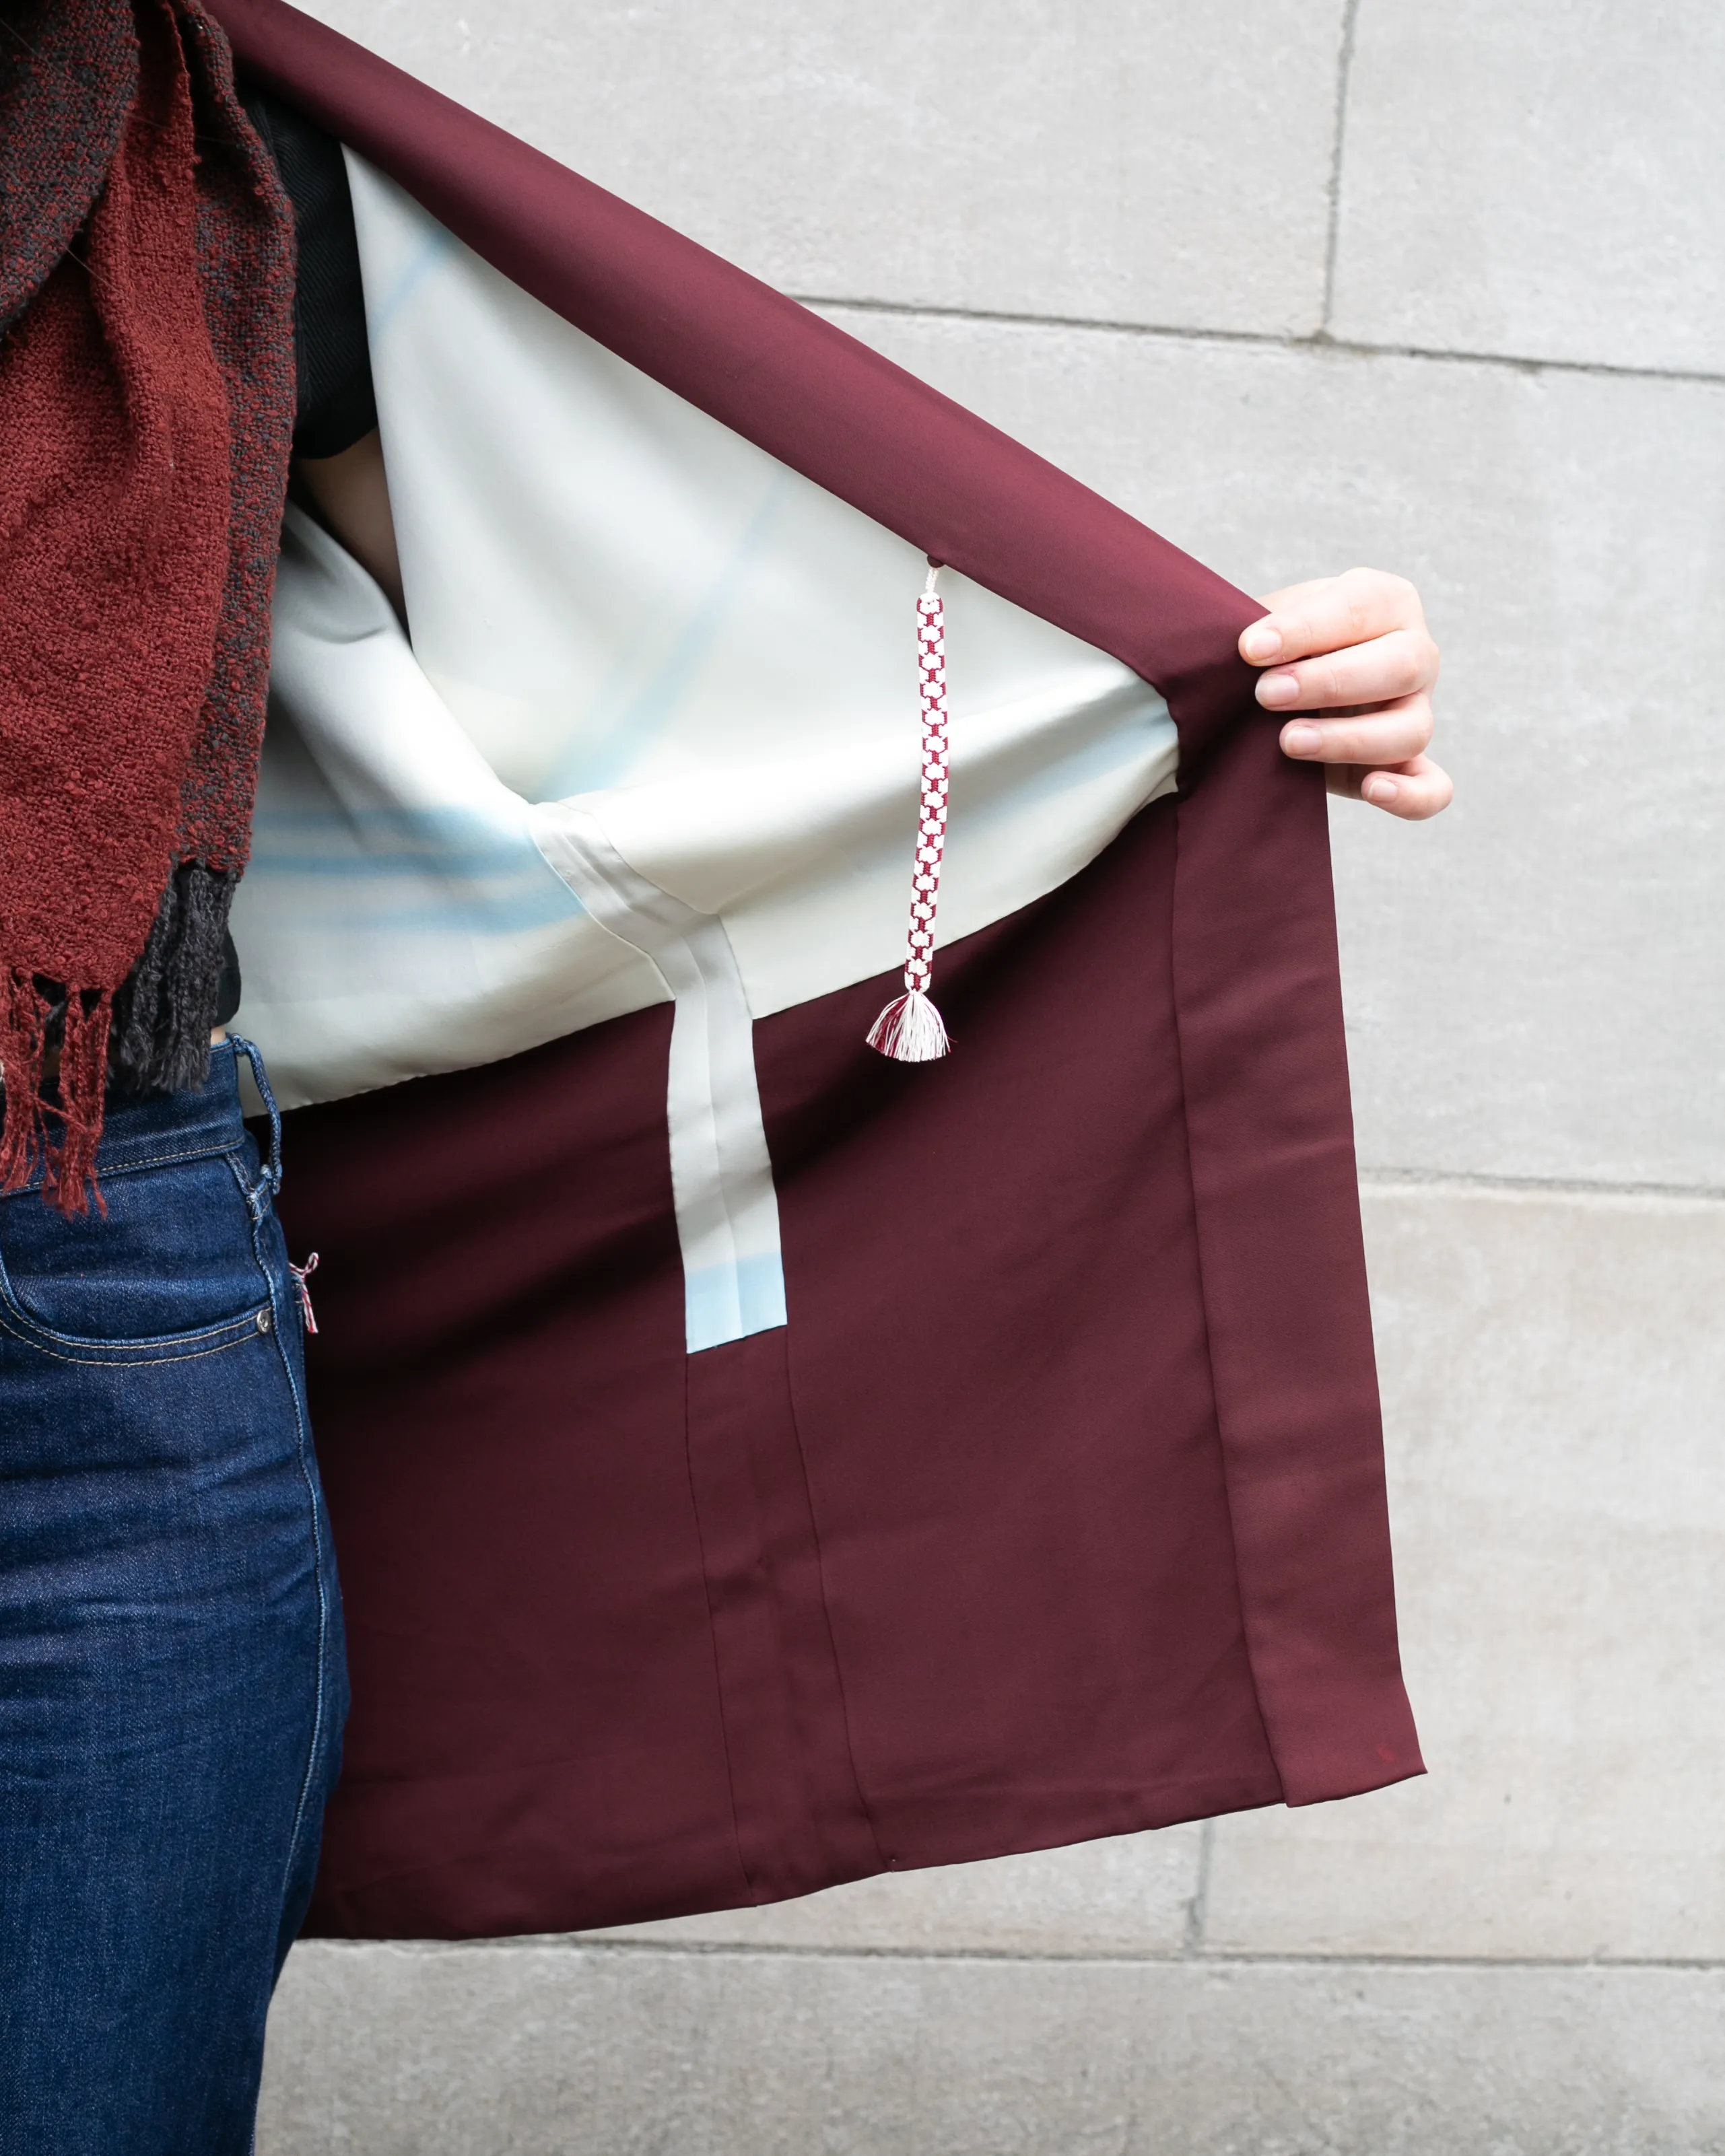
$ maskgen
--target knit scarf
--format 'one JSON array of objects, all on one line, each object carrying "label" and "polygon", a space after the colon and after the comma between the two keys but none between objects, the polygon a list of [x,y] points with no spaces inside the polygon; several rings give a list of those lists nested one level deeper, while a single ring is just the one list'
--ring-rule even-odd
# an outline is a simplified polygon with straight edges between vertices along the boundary
[{"label": "knit scarf", "polygon": [[[5,1091],[0,1188],[18,1188],[41,1165],[44,1190],[70,1214],[89,1204],[109,1075],[139,1088],[203,1082],[229,905],[245,860],[266,690],[269,608],[293,419],[293,226],[277,175],[236,101],[227,41],[195,0],[0,0],[0,1058]],[[58,1086],[44,1086],[44,1052],[59,1032]]]}]

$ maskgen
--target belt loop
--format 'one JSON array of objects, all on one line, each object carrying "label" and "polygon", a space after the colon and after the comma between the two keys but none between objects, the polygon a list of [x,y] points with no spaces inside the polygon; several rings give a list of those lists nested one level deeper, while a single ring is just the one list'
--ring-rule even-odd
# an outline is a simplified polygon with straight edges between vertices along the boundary
[{"label": "belt loop", "polygon": [[258,1048],[249,1040],[230,1032],[227,1040],[238,1055],[244,1055],[250,1065],[255,1086],[268,1112],[271,1127],[270,1156],[263,1168],[261,1179],[267,1186],[271,1199],[279,1193],[282,1178],[281,1155],[281,1116]]}]

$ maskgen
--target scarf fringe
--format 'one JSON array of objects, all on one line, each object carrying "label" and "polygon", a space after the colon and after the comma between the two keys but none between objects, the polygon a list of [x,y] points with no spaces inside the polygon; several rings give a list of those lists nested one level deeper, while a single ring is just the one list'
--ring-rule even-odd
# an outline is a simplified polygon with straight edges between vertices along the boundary
[{"label": "scarf fringe", "polygon": [[[118,1090],[131,1093],[196,1089],[208,1081],[224,941],[237,875],[188,862],[173,871],[139,963],[117,992],[71,989],[59,1000],[45,992],[41,976],[17,967],[0,973],[0,1067],[4,1077],[4,1118],[0,1128],[0,1194],[18,1190],[41,1168],[44,1199],[70,1218],[105,1207],[95,1172],[110,1075]],[[44,1098],[44,1066],[58,1050],[57,1099]]]},{"label": "scarf fringe", "polygon": [[38,988],[32,972],[10,968],[0,979],[0,1075],[3,1075],[5,1096],[3,1127],[0,1127],[0,1192],[16,1191],[28,1180],[45,1147],[44,1106],[41,1099],[42,1070],[52,1005]]},{"label": "scarf fringe", "polygon": [[[111,991],[69,990],[64,1004],[57,1101],[43,1097],[43,1068],[53,1007],[32,973],[14,968],[5,975],[3,1000],[0,1002],[0,1061],[5,1080],[5,1114],[0,1133],[0,1191],[16,1191],[41,1167],[44,1199],[70,1219],[87,1214],[93,1200],[99,1210],[106,1213],[95,1174],[107,1081],[107,1055],[113,998]],[[51,1136],[50,1117],[61,1126],[58,1142]]]},{"label": "scarf fringe", "polygon": [[71,990],[67,999],[59,1086],[62,1135],[59,1147],[48,1148],[44,1166],[44,1193],[68,1218],[85,1214],[92,1198],[104,1215],[106,1210],[96,1178],[96,1158],[101,1134],[107,1080],[108,1047],[112,1009],[112,991],[101,991],[90,999],[85,992]]}]

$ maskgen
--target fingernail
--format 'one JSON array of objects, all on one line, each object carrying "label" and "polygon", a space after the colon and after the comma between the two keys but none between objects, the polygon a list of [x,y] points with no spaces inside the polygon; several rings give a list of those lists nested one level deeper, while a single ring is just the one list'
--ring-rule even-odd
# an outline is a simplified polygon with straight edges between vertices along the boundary
[{"label": "fingernail", "polygon": [[1362,792],[1364,798],[1373,805],[1388,805],[1395,800],[1398,789],[1396,781],[1386,774],[1377,773],[1362,782]]},{"label": "fingernail", "polygon": [[1257,688],[1258,701],[1267,706],[1285,706],[1295,701],[1300,694],[1297,676],[1290,672],[1269,673],[1259,678]]},{"label": "fingernail", "polygon": [[1320,727],[1312,722],[1297,721],[1286,726],[1281,735],[1281,745],[1285,752],[1292,755],[1310,754],[1321,745],[1322,737]]},{"label": "fingernail", "polygon": [[1242,650],[1246,659],[1256,662],[1267,662],[1279,656],[1283,647],[1280,634],[1266,624],[1261,624],[1246,630],[1242,643]]}]

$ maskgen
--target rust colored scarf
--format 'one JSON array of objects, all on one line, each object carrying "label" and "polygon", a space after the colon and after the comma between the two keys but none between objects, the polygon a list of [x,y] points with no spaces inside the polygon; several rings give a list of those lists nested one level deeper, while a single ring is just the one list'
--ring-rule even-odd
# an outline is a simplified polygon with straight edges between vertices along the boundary
[{"label": "rust colored scarf", "polygon": [[[88,1204],[109,1074],[138,1086],[202,1081],[228,906],[245,859],[268,671],[268,611],[292,425],[293,223],[273,168],[236,103],[226,41],[194,0],[0,0],[0,1055],[6,1092],[0,1188],[17,1188],[42,1160],[45,1187],[68,1213]],[[62,1041],[57,1093],[43,1094],[44,1050],[56,1026]]]}]

